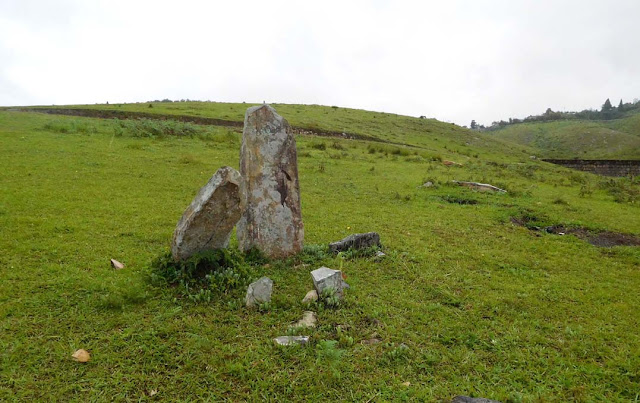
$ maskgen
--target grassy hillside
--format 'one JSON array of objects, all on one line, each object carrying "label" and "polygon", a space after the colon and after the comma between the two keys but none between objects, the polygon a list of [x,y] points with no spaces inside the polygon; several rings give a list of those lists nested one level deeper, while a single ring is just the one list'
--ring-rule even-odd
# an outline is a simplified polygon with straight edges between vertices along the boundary
[{"label": "grassy hillside", "polygon": [[[530,156],[531,151],[525,146],[498,141],[490,135],[469,130],[456,125],[442,122],[432,119],[418,119],[411,117],[393,114],[327,106],[311,105],[272,104],[293,126],[310,129],[320,129],[339,133],[344,132],[376,138],[387,142],[410,145],[425,152],[437,154],[444,153],[453,157],[465,159],[479,153],[496,157]],[[175,115],[214,118],[242,122],[246,109],[255,104],[236,103],[196,102],[181,102],[161,103],[147,103],[100,105],[78,105],[64,107],[71,109],[90,109],[138,112],[162,115]]]},{"label": "grassy hillside", "polygon": [[538,156],[545,158],[557,158],[606,159],[640,159],[640,114],[635,114],[622,119],[607,121],[590,121],[576,120],[534,123],[514,124],[498,130],[490,132],[498,139],[531,147]]},{"label": "grassy hillside", "polygon": [[[573,235],[556,235],[533,229],[557,224],[640,235],[639,184],[628,179],[606,179],[529,159],[530,151],[443,123],[385,114],[312,106],[277,105],[277,110],[293,124],[374,135],[415,147],[311,136],[297,137],[306,252],[293,259],[253,264],[254,276],[268,275],[276,282],[272,304],[261,312],[242,308],[243,288],[205,301],[194,302],[193,293],[152,280],[150,262],[167,252],[174,226],[200,187],[223,164],[238,168],[240,134],[233,128],[174,126],[186,136],[148,135],[143,123],[0,111],[0,184],[0,400],[175,400],[382,401],[397,400],[446,401],[459,394],[482,396],[504,401],[633,401],[640,391],[640,293],[640,246],[599,248]],[[308,309],[299,302],[312,286],[309,271],[321,266],[343,269],[351,286],[341,307],[312,306],[320,320],[307,347],[277,348],[271,338],[289,333],[288,327]],[[387,256],[379,262],[369,257],[333,257],[316,247],[357,232],[379,231]],[[194,114],[240,120],[246,104],[177,104],[102,106]],[[453,179],[487,182],[508,190],[507,194],[482,193],[450,184]],[[74,362],[70,355],[78,348],[89,350],[93,359],[85,365]],[[125,270],[113,271],[108,265],[112,257],[126,264]],[[463,166],[445,166],[440,159],[459,161]]]}]

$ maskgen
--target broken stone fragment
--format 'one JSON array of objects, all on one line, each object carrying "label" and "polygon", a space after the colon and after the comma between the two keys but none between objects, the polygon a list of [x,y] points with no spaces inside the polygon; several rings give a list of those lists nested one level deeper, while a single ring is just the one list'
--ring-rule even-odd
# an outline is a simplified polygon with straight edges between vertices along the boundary
[{"label": "broken stone fragment", "polygon": [[206,185],[202,187],[179,221],[174,232],[171,250],[173,257],[176,261],[186,260],[196,253],[211,250],[226,248],[233,228],[240,218],[243,208],[243,202],[240,194],[242,179],[238,171],[229,167],[222,167],[212,176]]},{"label": "broken stone fragment", "polygon": [[111,259],[110,262],[112,267],[117,270],[123,269],[125,266],[124,264],[114,259]]},{"label": "broken stone fragment", "polygon": [[466,396],[455,396],[451,402],[452,403],[501,403],[501,402],[484,398],[474,398]]},{"label": "broken stone fragment", "polygon": [[245,299],[246,306],[250,308],[257,306],[271,301],[271,297],[273,285],[273,281],[267,277],[262,277],[249,285],[247,291]]},{"label": "broken stone fragment", "polygon": [[305,311],[301,320],[290,326],[290,327],[294,328],[298,328],[302,327],[304,328],[315,327],[317,322],[317,316],[315,312],[311,311]]},{"label": "broken stone fragment", "polygon": [[494,186],[493,185],[474,182],[469,182],[453,180],[452,182],[464,187],[480,191],[492,191],[496,192],[507,193],[507,191]]},{"label": "broken stone fragment", "polygon": [[339,298],[343,298],[343,290],[345,287],[345,283],[342,276],[342,272],[338,270],[334,270],[324,266],[311,272],[312,279],[318,296],[322,296],[324,291],[333,289]]},{"label": "broken stone fragment", "polygon": [[298,345],[303,345],[307,344],[309,340],[309,336],[279,336],[279,337],[272,339],[274,340],[276,344],[283,346]]},{"label": "broken stone fragment", "polygon": [[310,303],[314,302],[318,300],[318,294],[316,290],[310,290],[312,291],[308,291],[302,301],[303,304]]},{"label": "broken stone fragment", "polygon": [[375,232],[368,232],[370,233],[353,234],[339,241],[329,244],[330,251],[334,253],[345,251],[351,249],[365,249],[374,246],[381,247],[380,238],[379,234]]},{"label": "broken stone fragment", "polygon": [[271,258],[280,258],[295,254],[302,250],[304,233],[301,210],[295,137],[287,121],[276,113],[274,109],[267,104],[250,108],[246,111],[240,157],[240,172],[244,180],[242,193],[246,207],[237,226],[237,234],[240,250],[247,251],[255,247]]}]

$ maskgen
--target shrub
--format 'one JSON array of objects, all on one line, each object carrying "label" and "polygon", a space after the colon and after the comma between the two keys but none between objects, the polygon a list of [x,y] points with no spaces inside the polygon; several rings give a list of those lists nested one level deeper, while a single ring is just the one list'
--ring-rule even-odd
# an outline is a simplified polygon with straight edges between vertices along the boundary
[{"label": "shrub", "polygon": [[136,120],[115,120],[115,123],[121,127],[126,133],[133,137],[153,137],[176,136],[193,136],[201,133],[204,131],[202,127],[189,123],[181,122],[173,120],[163,120],[140,119]]},{"label": "shrub", "polygon": [[167,284],[177,287],[178,291],[184,294],[195,302],[209,302],[215,295],[228,294],[233,290],[248,285],[252,277],[252,268],[245,260],[244,256],[236,249],[222,249],[220,250],[208,251],[196,254],[184,261],[176,262],[169,252],[158,257],[151,264],[151,277],[154,282]]}]

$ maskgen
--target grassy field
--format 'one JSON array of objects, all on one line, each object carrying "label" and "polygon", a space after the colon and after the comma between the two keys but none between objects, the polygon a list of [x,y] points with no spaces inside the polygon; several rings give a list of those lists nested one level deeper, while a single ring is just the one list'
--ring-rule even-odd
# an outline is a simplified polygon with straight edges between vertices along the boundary
[{"label": "grassy field", "polygon": [[574,120],[537,123],[514,124],[493,132],[495,138],[531,147],[535,155],[545,158],[554,158],[609,159],[640,159],[640,114],[635,114],[621,119],[606,121],[592,121]]},{"label": "grassy field", "polygon": [[[145,135],[134,123],[0,111],[0,188],[0,400],[186,400],[373,401],[406,400],[447,401],[459,393],[507,401],[638,401],[640,388],[640,247],[599,248],[573,236],[554,235],[513,224],[511,217],[541,225],[564,224],[640,235],[639,184],[628,179],[606,179],[529,159],[529,151],[437,121],[327,107],[276,105],[279,112],[294,124],[373,135],[418,147],[399,147],[353,140],[301,136],[297,138],[306,245],[322,245],[356,232],[379,231],[387,256],[382,260],[308,253],[292,259],[254,266],[256,276],[268,275],[276,282],[271,306],[261,311],[242,308],[242,289],[206,302],[194,302],[183,292],[151,280],[150,261],[167,252],[174,226],[198,190],[221,165],[238,166],[240,134],[227,128],[206,127],[189,136]],[[312,340],[306,347],[278,348],[270,339],[288,333],[288,328],[306,309],[300,301],[313,284],[308,272],[322,265],[344,270],[352,287],[337,310],[315,305],[320,326],[308,332]],[[101,106],[196,114],[225,119],[241,119],[246,104],[176,104]],[[507,194],[480,193],[450,184],[453,179],[487,182],[508,190]],[[71,354],[78,348],[89,350],[92,358],[86,365],[72,361]],[[112,257],[126,264],[125,270],[113,271],[108,264]],[[455,160],[464,166],[444,166],[442,159]],[[421,187],[428,180],[436,186]]]}]

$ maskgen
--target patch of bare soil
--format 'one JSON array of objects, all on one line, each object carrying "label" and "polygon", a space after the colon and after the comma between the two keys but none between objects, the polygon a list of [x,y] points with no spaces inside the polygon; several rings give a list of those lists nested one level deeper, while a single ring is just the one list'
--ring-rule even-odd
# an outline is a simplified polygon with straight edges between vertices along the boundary
[{"label": "patch of bare soil", "polygon": [[[210,125],[228,127],[243,127],[243,121],[234,121],[212,118],[184,115],[165,114],[125,111],[105,109],[63,108],[20,108],[13,111],[32,112],[60,115],[110,119],[116,118],[121,119],[141,119],[164,120],[173,120],[201,125]],[[403,143],[396,143],[370,136],[352,133],[324,131],[311,128],[292,127],[293,132],[298,135],[310,135],[358,140],[362,140],[414,147]]]},{"label": "patch of bare soil", "polygon": [[538,227],[528,225],[526,218],[520,217],[511,217],[511,222],[516,225],[523,226],[533,231],[544,231],[550,234],[559,235],[573,235],[595,246],[600,247],[629,246],[640,246],[640,237],[632,234],[627,234],[610,231],[598,231],[592,230],[582,227],[573,227],[560,224],[546,227],[542,229]]}]

